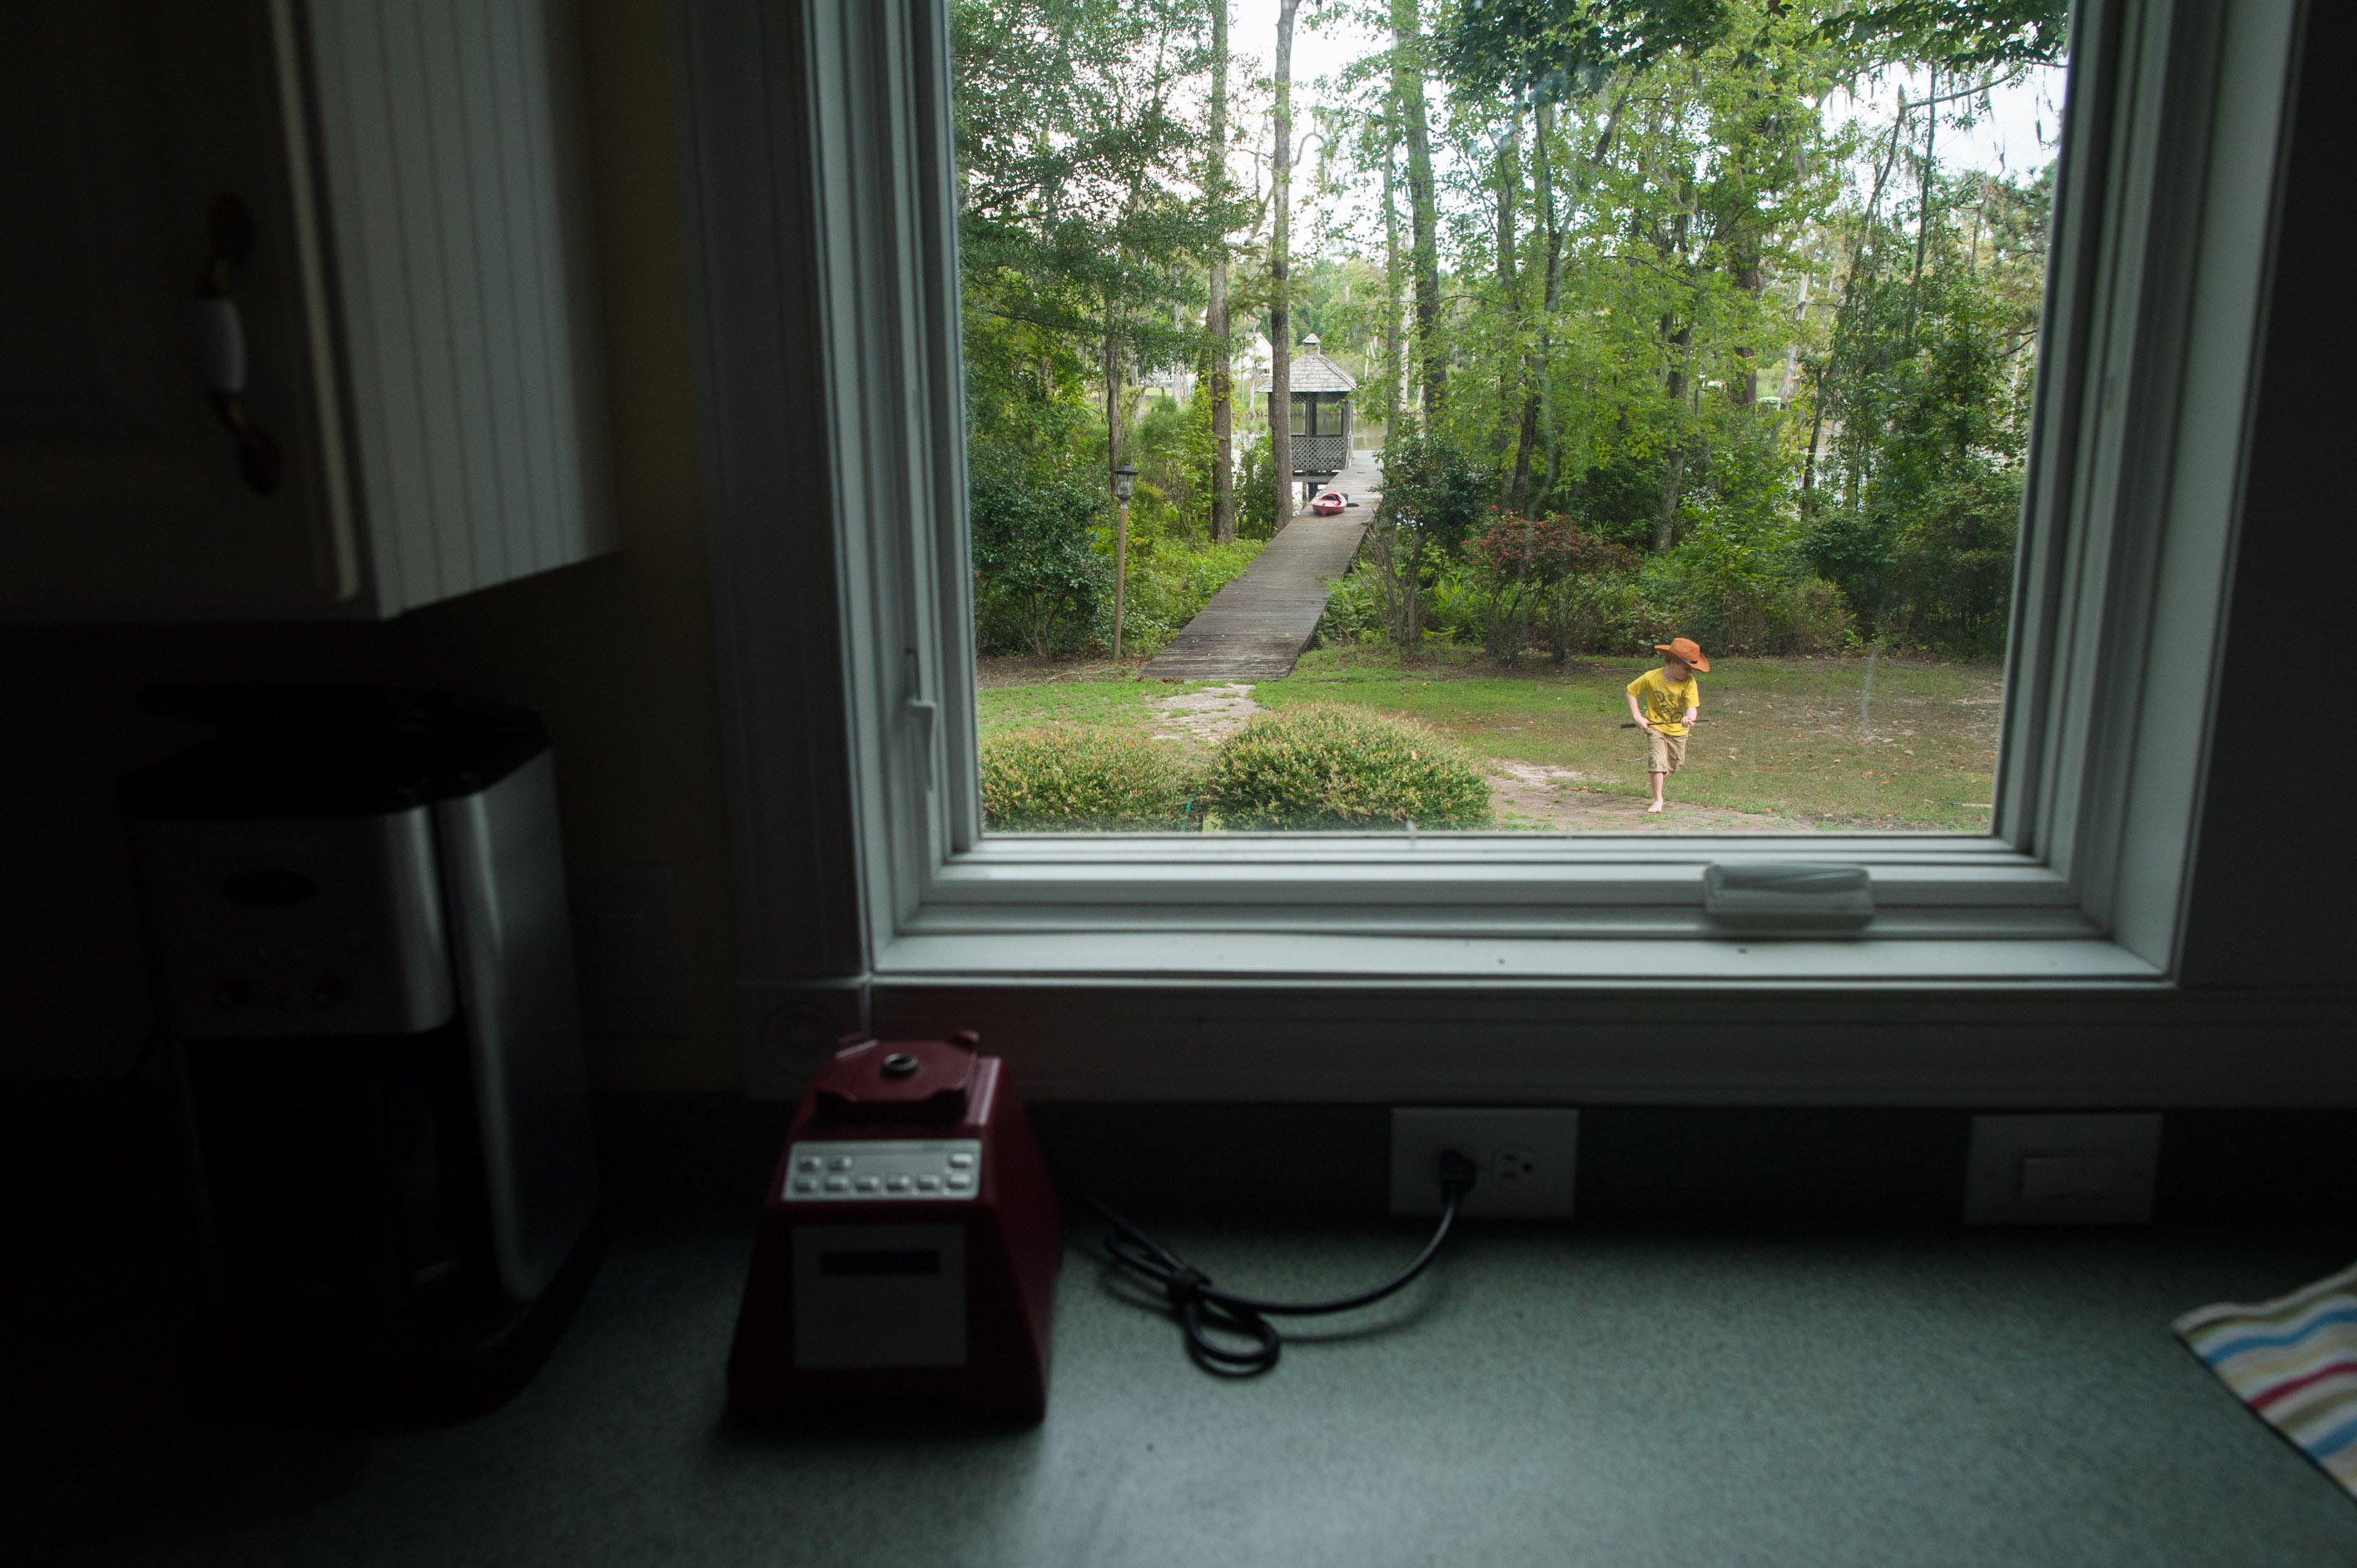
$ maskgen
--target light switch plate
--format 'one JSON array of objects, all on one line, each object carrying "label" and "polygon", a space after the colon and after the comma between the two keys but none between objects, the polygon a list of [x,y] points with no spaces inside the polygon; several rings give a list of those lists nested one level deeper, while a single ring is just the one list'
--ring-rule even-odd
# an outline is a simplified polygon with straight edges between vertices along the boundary
[{"label": "light switch plate", "polygon": [[1396,1217],[1437,1217],[1442,1207],[1436,1169],[1441,1151],[1453,1147],[1475,1162],[1475,1186],[1460,1204],[1458,1213],[1467,1218],[1569,1218],[1573,1212],[1577,1168],[1578,1112],[1568,1108],[1396,1107],[1392,1113],[1391,1213]]},{"label": "light switch plate", "polygon": [[2064,1224],[2139,1224],[2150,1221],[2162,1117],[2157,1113],[1979,1115],[1973,1120],[1964,1218],[1966,1223],[1999,1225]]}]

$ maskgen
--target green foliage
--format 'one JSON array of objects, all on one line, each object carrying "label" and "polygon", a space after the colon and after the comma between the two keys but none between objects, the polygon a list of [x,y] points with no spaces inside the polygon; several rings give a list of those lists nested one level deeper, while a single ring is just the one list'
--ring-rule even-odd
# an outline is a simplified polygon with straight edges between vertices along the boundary
[{"label": "green foliage", "polygon": [[1352,571],[1332,585],[1314,639],[1317,645],[1336,646],[1377,640],[1383,635],[1383,601],[1376,575],[1367,571]]},{"label": "green foliage", "polygon": [[1479,642],[1493,660],[1511,660],[1536,640],[1559,662],[1574,652],[1587,651],[1616,618],[1604,617],[1597,588],[1631,577],[1639,559],[1628,547],[1605,542],[1564,517],[1526,520],[1493,508],[1482,525],[1465,542],[1465,591],[1469,601],[1458,616],[1464,627],[1459,635]]},{"label": "green foliage", "polygon": [[1094,493],[1069,478],[1038,478],[1025,473],[1021,465],[978,453],[969,483],[969,508],[975,575],[978,640],[987,651],[1025,651],[1039,657],[1073,650],[1089,628],[1101,596],[1109,600],[1111,582],[1090,537],[1101,506]]},{"label": "green foliage", "polygon": [[1983,270],[1951,227],[1931,240],[1924,271],[1869,280],[1857,289],[1837,328],[1819,401],[1840,432],[1830,456],[1838,489],[1819,499],[1799,547],[1814,570],[1837,586],[1867,636],[1963,657],[1989,657],[2004,647],[2023,485],[2031,381],[2023,363],[2035,323],[2013,275],[2042,250],[2042,188],[2031,188],[1997,205],[1999,215],[2031,230]]},{"label": "green foliage", "polygon": [[1236,492],[1237,531],[1240,538],[1265,541],[1275,536],[1275,467],[1271,438],[1265,432],[1249,441],[1243,452]]},{"label": "green foliage", "polygon": [[1424,725],[1341,705],[1309,704],[1256,715],[1216,748],[1203,783],[1222,827],[1230,829],[1367,829],[1415,825],[1430,828],[1482,826],[1490,822],[1490,786],[1470,754]]},{"label": "green foliage", "polygon": [[1699,51],[1726,35],[1729,19],[1727,0],[1463,0],[1437,37],[1441,67],[1459,89],[1483,92],[1513,91],[1550,100],[1597,91],[1620,70],[1641,70],[1672,50]]},{"label": "green foliage", "polygon": [[1820,25],[1823,37],[1895,57],[1931,60],[1962,72],[1993,65],[2058,64],[2068,51],[2069,0],[1886,0],[1841,11]]},{"label": "green foliage", "polygon": [[1143,730],[1125,727],[1060,726],[1004,732],[985,736],[980,746],[981,790],[985,827],[995,830],[1174,831],[1191,823],[1189,768],[1175,744],[1155,740]]},{"label": "green foliage", "polygon": [[[2018,181],[1943,167],[1928,152],[1923,102],[1833,118],[1826,107],[1886,69],[1936,68],[1943,128],[1981,113],[1971,81],[2060,61],[2068,39],[2063,0],[1389,0],[1396,44],[1355,64],[1304,114],[1321,151],[1303,190],[1384,189],[1390,222],[1296,244],[1287,288],[1295,334],[1314,330],[1361,381],[1360,421],[1389,420],[1384,500],[1320,633],[1331,643],[1378,634],[1408,650],[1437,636],[1511,656],[1625,650],[1679,629],[1727,650],[1832,650],[1867,639],[1977,657],[2002,648],[2046,260],[2052,171]],[[979,624],[985,645],[1058,652],[1110,641],[1110,518],[1103,475],[1114,442],[1139,469],[1124,647],[1149,652],[1177,629],[1229,568],[1188,550],[1208,537],[1215,453],[1208,398],[1173,403],[1145,389],[1160,370],[1214,363],[1201,322],[1209,265],[1226,261],[1239,346],[1270,295],[1263,180],[1204,177],[1266,143],[1266,81],[1252,81],[1243,38],[1227,100],[1227,161],[1211,144],[1209,26],[1201,0],[952,0],[969,440],[975,476]],[[1628,555],[1558,572],[1466,554],[1467,537],[1497,505]],[[1238,532],[1266,540],[1279,523],[1266,435],[1239,442]],[[1072,542],[1082,494],[1092,507],[1079,563]],[[1392,409],[1403,370],[1423,403]],[[1426,124],[1437,161],[1405,144]],[[1053,541],[1035,565],[1012,541]],[[1420,82],[1436,71],[1454,91],[1427,99]],[[1439,181],[1407,188],[1416,156]]]},{"label": "green foliage", "polygon": [[1712,654],[1818,654],[1840,651],[1851,638],[1851,618],[1834,585],[1810,575],[1787,527],[1751,525],[1721,517],[1706,516],[1670,554],[1649,561],[1637,586],[1635,643],[1647,648],[1678,635],[1693,636]]},{"label": "green foliage", "polygon": [[[1148,658],[1168,644],[1222,586],[1244,570],[1265,546],[1265,541],[1241,539],[1227,545],[1172,543],[1149,537],[1133,538],[1124,617],[1124,653]],[[1109,590],[1099,596],[1092,640],[1100,647],[1110,648],[1113,597]]]},{"label": "green foliage", "polygon": [[1385,487],[1375,518],[1376,524],[1412,532],[1426,548],[1453,554],[1492,504],[1495,495],[1494,478],[1475,466],[1464,447],[1448,435],[1413,422],[1402,421],[1380,455]]}]

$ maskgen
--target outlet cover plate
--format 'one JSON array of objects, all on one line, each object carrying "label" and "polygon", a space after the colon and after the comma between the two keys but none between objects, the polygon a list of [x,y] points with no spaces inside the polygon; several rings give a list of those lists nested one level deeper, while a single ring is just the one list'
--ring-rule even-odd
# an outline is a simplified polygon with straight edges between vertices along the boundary
[{"label": "outlet cover plate", "polygon": [[1439,1153],[1453,1146],[1471,1158],[1477,1166],[1476,1184],[1458,1208],[1464,1218],[1569,1218],[1573,1213],[1577,1169],[1578,1112],[1572,1108],[1394,1107],[1392,1115],[1390,1209],[1394,1217],[1432,1217],[1440,1213],[1440,1195],[1436,1172]]},{"label": "outlet cover plate", "polygon": [[2158,1113],[1977,1115],[1973,1119],[1964,1219],[1967,1224],[2140,1224],[2150,1222],[2162,1119]]}]

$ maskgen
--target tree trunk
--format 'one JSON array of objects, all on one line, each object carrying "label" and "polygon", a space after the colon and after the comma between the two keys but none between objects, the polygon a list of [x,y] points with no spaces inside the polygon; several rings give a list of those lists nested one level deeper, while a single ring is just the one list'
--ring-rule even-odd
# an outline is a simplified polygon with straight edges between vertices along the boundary
[{"label": "tree trunk", "polygon": [[1653,553],[1668,553],[1674,542],[1674,524],[1682,497],[1683,480],[1688,459],[1688,446],[1682,442],[1672,455],[1669,472],[1665,478],[1652,542]]},{"label": "tree trunk", "polygon": [[1275,52],[1275,156],[1273,163],[1273,230],[1270,256],[1271,291],[1271,386],[1269,408],[1276,505],[1274,528],[1281,532],[1292,519],[1294,481],[1290,424],[1290,357],[1292,346],[1287,296],[1289,272],[1289,188],[1292,160],[1290,84],[1292,34],[1299,0],[1280,0]]},{"label": "tree trunk", "polygon": [[[1682,435],[1671,456],[1669,470],[1665,477],[1651,549],[1657,553],[1668,552],[1674,542],[1674,524],[1682,499],[1684,476],[1688,464],[1691,443],[1691,432]],[[1665,374],[1665,393],[1682,424],[1684,417],[1684,404],[1685,390],[1684,356],[1694,341],[1691,323],[1671,333],[1672,317],[1662,317],[1663,334],[1674,351],[1670,368]]]},{"label": "tree trunk", "polygon": [[[1495,266],[1501,308],[1510,319],[1521,324],[1527,314],[1516,295],[1517,263],[1514,207],[1521,185],[1519,152],[1522,123],[1522,105],[1518,96],[1507,104],[1508,126],[1499,145],[1495,171],[1496,246]],[[1507,357],[1509,367],[1501,375],[1498,421],[1492,435],[1493,457],[1502,458],[1512,437],[1515,384],[1527,384],[1529,371],[1527,351]],[[1520,500],[1514,501],[1514,510],[1520,511]]]},{"label": "tree trunk", "polygon": [[[1385,233],[1386,298],[1384,337],[1385,383],[1390,400],[1388,423],[1394,427],[1408,412],[1411,398],[1405,349],[1408,305],[1405,295],[1395,185],[1396,144],[1386,146],[1383,173],[1383,209]],[[1392,117],[1392,134],[1396,134],[1396,116]]]},{"label": "tree trunk", "polygon": [[[1535,197],[1546,238],[1546,256],[1533,382],[1526,394],[1510,495],[1510,509],[1525,518],[1533,515],[1530,484],[1534,452],[1541,428],[1542,402],[1551,359],[1551,322],[1558,305],[1561,280],[1562,234],[1553,199],[1550,139],[1555,127],[1555,104],[1544,101],[1536,106],[1533,161]],[[1551,464],[1548,478],[1551,489],[1555,475]]]},{"label": "tree trunk", "polygon": [[1425,95],[1425,69],[1418,0],[1389,0],[1394,39],[1393,90],[1406,145],[1419,361],[1427,421],[1437,417],[1445,405],[1447,371],[1442,348],[1434,178]]},{"label": "tree trunk", "polygon": [[[1230,340],[1227,264],[1223,239],[1210,269],[1206,332],[1210,340],[1211,417],[1214,444],[1212,483],[1211,531],[1214,541],[1224,544],[1235,539],[1235,517],[1231,372],[1232,346]],[[1211,149],[1206,193],[1215,204],[1224,200],[1226,183],[1225,156],[1229,0],[1211,0],[1213,70],[1210,128]]]},{"label": "tree trunk", "polygon": [[1920,286],[1925,258],[1930,208],[1929,197],[1934,165],[1938,96],[1937,65],[1931,66],[1926,98],[1926,143],[1920,173],[1918,226],[1909,297],[1906,336],[1910,347],[1914,341],[1920,302]]}]

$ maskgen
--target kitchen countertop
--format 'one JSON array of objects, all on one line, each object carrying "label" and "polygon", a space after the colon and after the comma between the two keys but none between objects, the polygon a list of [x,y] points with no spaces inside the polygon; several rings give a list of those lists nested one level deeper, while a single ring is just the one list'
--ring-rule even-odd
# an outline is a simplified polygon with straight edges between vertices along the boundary
[{"label": "kitchen countertop", "polygon": [[[1512,1564],[2357,1563],[2357,1506],[2233,1400],[2169,1333],[2173,1315],[2212,1300],[2264,1298],[2348,1262],[2344,1237],[2153,1231],[1682,1231],[1469,1225],[1423,1282],[1351,1318],[1299,1322],[1276,1370],[1255,1380],[1216,1380],[1193,1367],[1169,1321],[1124,1297],[1077,1227],[1060,1281],[1054,1382],[1044,1423],[1013,1430],[938,1414],[831,1417],[785,1431],[744,1431],[723,1419],[722,1372],[751,1234],[737,1217],[620,1219],[611,1253],[547,1368],[511,1404],[462,1424],[374,1434],[215,1425],[171,1397],[167,1348],[135,1318],[12,1343],[48,1359],[43,1397],[3,1399],[11,1558],[171,1564],[1061,1563]],[[1415,1248],[1414,1226],[1169,1229],[1165,1238],[1222,1283],[1258,1294],[1330,1294],[1381,1278]]]}]

